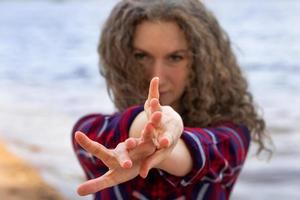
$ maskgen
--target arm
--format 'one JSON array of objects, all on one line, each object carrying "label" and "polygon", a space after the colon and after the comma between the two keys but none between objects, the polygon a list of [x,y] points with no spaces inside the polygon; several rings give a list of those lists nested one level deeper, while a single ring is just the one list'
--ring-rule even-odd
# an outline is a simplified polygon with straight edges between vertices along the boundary
[{"label": "arm", "polygon": [[95,157],[80,146],[76,141],[75,137],[75,133],[78,131],[84,132],[91,140],[96,140],[97,136],[98,129],[93,126],[94,122],[98,122],[97,124],[101,127],[107,126],[105,125],[107,120],[105,116],[98,114],[93,114],[82,117],[75,124],[72,131],[72,142],[74,151],[81,166],[85,174],[87,179],[91,179],[102,175],[107,171],[107,167],[99,160],[95,158]]},{"label": "arm", "polygon": [[[178,114],[174,110],[169,107],[160,107],[157,99],[151,100],[145,103],[145,112],[140,113],[134,120],[130,128],[129,136],[134,136],[135,138],[131,137],[120,143],[113,149],[108,149],[108,147],[112,147],[111,142],[107,143],[110,138],[115,138],[118,133],[114,133],[105,128],[105,134],[95,138],[101,138],[101,143],[93,141],[80,132],[76,132],[75,136],[76,142],[88,152],[101,160],[101,166],[104,165],[110,169],[105,172],[99,177],[90,177],[90,180],[80,185],[77,192],[81,195],[87,195],[126,181],[136,177],[144,166],[151,166],[152,164],[161,163],[157,161],[165,160],[166,155],[173,155],[177,157],[176,154],[170,153],[174,148],[177,153],[177,147],[175,148],[177,141],[182,132],[182,121]],[[126,132],[127,126],[124,120],[113,120],[114,127],[122,132]],[[162,170],[171,166],[167,160],[161,166]],[[158,80],[153,80],[150,88],[153,88],[153,83],[158,88]],[[111,121],[107,127],[112,127]],[[154,152],[156,148],[160,149],[155,153]],[[126,118],[128,112],[125,112],[125,120]],[[141,163],[146,159],[146,164]],[[162,126],[162,124],[168,124],[168,126]],[[100,143],[107,144],[104,146]]]},{"label": "arm", "polygon": [[175,176],[184,176],[190,172],[192,168],[193,162],[192,157],[185,143],[182,139],[179,139],[176,145],[168,157],[156,166],[156,168],[163,170]]},{"label": "arm", "polygon": [[[161,116],[161,112],[149,112],[147,116],[148,120],[140,126],[140,129],[132,129],[136,134],[138,130],[139,138],[128,138],[129,134],[128,133],[133,120],[136,118],[135,112],[141,109],[130,109],[126,111],[119,116],[111,118],[102,124],[101,128],[92,125],[98,124],[97,122],[88,120],[89,127],[81,130],[82,125],[76,126],[73,131],[78,130],[74,135],[76,141],[74,144],[77,146],[81,146],[83,151],[98,158],[100,165],[93,163],[91,164],[93,169],[106,168],[104,172],[99,177],[89,176],[90,180],[82,184],[78,188],[78,193],[81,195],[85,195],[97,192],[104,189],[132,179],[138,175],[141,167],[141,161],[150,155],[154,153],[156,146],[154,143],[154,126],[158,126],[157,122],[160,122]],[[158,107],[149,106],[148,110],[153,111]],[[80,131],[91,132],[94,134],[88,134],[89,137]],[[164,142],[164,138],[162,138],[162,145]]]},{"label": "arm", "polygon": [[[181,135],[182,131],[182,122],[180,116],[171,107],[167,106],[159,106],[162,111],[162,120],[161,124],[168,126],[169,131],[172,136],[170,137],[174,144],[167,148],[163,148],[158,151],[159,157],[155,157],[149,164],[147,172],[151,168],[157,168],[165,171],[176,176],[183,176],[190,172],[193,162],[190,152],[185,142],[180,138],[175,138]],[[145,111],[143,111],[137,116],[133,122],[129,133],[129,137],[133,137],[137,138],[140,137],[141,130],[147,122],[147,115]],[[167,129],[166,126],[162,128]]]},{"label": "arm", "polygon": [[[143,166],[142,166],[140,175],[143,177],[146,177],[148,172],[151,168],[158,168],[177,176],[183,176],[191,171],[192,165],[192,158],[188,149],[186,145],[180,137],[182,133],[183,129],[183,123],[180,115],[173,109],[169,106],[161,106],[159,103],[159,78],[153,78],[150,83],[148,98],[145,103],[144,109],[134,120],[130,128],[129,137],[139,138],[142,130],[146,123],[149,122],[149,116],[157,112],[161,113],[162,117],[155,122],[151,122],[158,125],[155,127],[156,132],[154,140],[157,140],[157,142],[153,142],[157,145],[158,151],[152,156],[145,161]],[[179,164],[181,167],[177,167]]]},{"label": "arm", "polygon": [[206,181],[214,183],[220,183],[225,187],[230,187],[235,181],[243,165],[246,158],[250,140],[250,134],[248,130],[245,126],[235,124],[231,122],[226,122],[207,128],[185,128],[181,138],[186,144],[192,156],[193,162],[191,171],[183,177],[177,177],[171,174],[161,171],[161,175],[170,182],[173,186],[182,186],[184,187],[202,181]]},{"label": "arm", "polygon": [[78,194],[82,195],[86,195],[91,194],[112,186],[125,182],[134,178],[139,174],[142,159],[154,153],[155,149],[152,143],[152,134],[154,129],[151,124],[147,124],[142,131],[142,135],[143,141],[139,140],[140,139],[129,138],[124,141],[119,143],[114,149],[109,149],[101,144],[90,139],[83,133],[78,130],[75,134],[75,139],[78,144],[87,152],[101,160],[102,165],[98,166],[95,163],[92,167],[97,169],[103,166],[106,166],[106,171],[98,177],[91,177],[91,179],[85,182],[78,187]]},{"label": "arm", "polygon": [[234,124],[229,122],[220,124],[209,128],[185,128],[184,132],[181,118],[170,106],[160,106],[158,101],[154,101],[156,97],[158,100],[158,85],[150,84],[149,97],[145,104],[145,111],[136,117],[131,127],[130,136],[139,137],[139,129],[147,120],[147,101],[156,109],[153,110],[162,112],[162,117],[158,127],[155,128],[159,132],[157,137],[165,137],[168,141],[169,145],[164,148],[159,149],[152,155],[143,162],[140,174],[142,177],[146,177],[148,172],[151,168],[158,168],[174,176],[181,177],[176,180],[183,180],[182,185],[187,185],[203,179],[214,181],[223,181],[224,183],[238,175],[238,173],[245,160],[249,146],[250,138],[250,134],[247,128],[241,125]]},{"label": "arm", "polygon": [[[81,194],[89,194],[131,179],[138,175],[146,178],[148,171],[152,168],[156,168],[161,169],[160,174],[175,186],[179,183],[184,186],[204,180],[215,182],[220,181],[229,183],[236,177],[245,158],[250,140],[248,130],[244,127],[227,124],[210,129],[188,128],[183,129],[183,125],[181,117],[170,106],[160,106],[155,94],[151,89],[149,93],[150,98],[146,101],[144,111],[134,118],[129,130],[129,137],[133,136],[112,150],[107,149],[98,145],[92,145],[97,151],[85,146],[85,149],[99,158],[109,167],[109,172],[100,177],[92,180],[83,184],[79,188]],[[154,88],[158,86],[158,82],[151,80],[150,88]],[[150,149],[143,153],[142,145],[147,145]],[[82,146],[84,146],[79,136],[76,140]],[[108,160],[114,160],[113,164],[106,161]],[[126,164],[128,160],[131,164]],[[158,92],[158,88],[154,90]]]}]

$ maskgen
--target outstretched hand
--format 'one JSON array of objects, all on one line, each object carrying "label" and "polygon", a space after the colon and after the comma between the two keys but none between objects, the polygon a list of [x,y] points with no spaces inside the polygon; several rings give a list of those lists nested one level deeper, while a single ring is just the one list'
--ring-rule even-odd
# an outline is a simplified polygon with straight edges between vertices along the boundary
[{"label": "outstretched hand", "polygon": [[134,178],[139,174],[142,159],[154,153],[155,147],[152,142],[154,128],[149,122],[145,127],[142,133],[142,139],[129,138],[123,142],[119,143],[115,149],[108,149],[104,146],[96,142],[91,140],[83,133],[79,131],[75,133],[75,138],[79,145],[94,156],[101,160],[109,169],[105,174],[99,177],[85,182],[79,186],[77,191],[79,195],[86,195],[91,194],[112,186],[125,182]]},{"label": "outstretched hand", "polygon": [[143,106],[149,121],[149,118],[156,113],[161,113],[160,121],[153,124],[155,128],[154,133],[153,143],[156,145],[156,149],[155,153],[146,158],[142,163],[140,171],[140,176],[144,178],[146,177],[150,169],[153,168],[160,167],[160,165],[170,154],[174,148],[178,141],[182,133],[183,129],[183,124],[182,120],[180,116],[174,109],[169,106],[161,106],[159,102],[159,78],[155,77],[151,80],[149,89],[148,98]]},{"label": "outstretched hand", "polygon": [[125,182],[134,178],[138,175],[145,178],[151,168],[159,167],[164,160],[168,157],[177,143],[183,129],[183,125],[182,120],[179,114],[169,106],[161,106],[159,102],[159,78],[153,78],[150,83],[148,97],[144,105],[144,109],[147,119],[141,134],[139,138],[128,138],[126,141],[119,143],[115,149],[108,149],[102,145],[89,139],[84,133],[76,132],[75,138],[79,145],[96,157],[100,159],[109,169],[105,174],[97,178],[85,182],[78,187],[78,194],[83,195],[91,194],[112,186]]}]

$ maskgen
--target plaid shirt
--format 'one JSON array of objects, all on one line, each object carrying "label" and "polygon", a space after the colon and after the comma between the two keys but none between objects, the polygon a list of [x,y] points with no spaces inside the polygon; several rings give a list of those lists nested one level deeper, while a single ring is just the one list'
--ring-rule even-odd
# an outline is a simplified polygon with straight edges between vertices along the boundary
[{"label": "plaid shirt", "polygon": [[[204,128],[191,128],[185,127],[181,137],[186,144],[193,158],[193,168],[185,177],[176,177],[164,171],[156,169],[151,169],[146,179],[144,179],[138,176],[131,180],[113,187],[105,189],[95,194],[95,199],[140,199],[144,200],[151,199],[204,199],[215,200],[228,199],[245,160],[250,142],[250,134],[247,127],[227,122],[214,127]],[[128,138],[130,126],[137,115],[143,110],[143,106],[136,106],[128,109],[122,113],[116,113],[112,115],[91,114],[80,119],[75,125],[73,129],[73,136],[76,131],[79,130],[87,134],[89,138],[102,144],[108,148],[115,148],[118,143],[122,142]],[[108,171],[108,168],[98,159],[87,152],[78,145],[72,136],[74,150],[83,169],[88,179],[93,179],[102,175]]]}]

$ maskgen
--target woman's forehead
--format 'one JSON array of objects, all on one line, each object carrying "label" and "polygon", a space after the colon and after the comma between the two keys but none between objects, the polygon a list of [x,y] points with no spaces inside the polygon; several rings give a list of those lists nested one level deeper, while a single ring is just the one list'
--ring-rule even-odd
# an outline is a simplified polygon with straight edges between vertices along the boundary
[{"label": "woman's forehead", "polygon": [[178,23],[172,22],[160,22],[144,21],[136,27],[133,40],[133,47],[142,49],[146,47],[150,47],[149,48],[158,46],[162,48],[169,49],[173,51],[178,50],[183,50],[187,49],[187,41],[183,32],[177,24]]}]

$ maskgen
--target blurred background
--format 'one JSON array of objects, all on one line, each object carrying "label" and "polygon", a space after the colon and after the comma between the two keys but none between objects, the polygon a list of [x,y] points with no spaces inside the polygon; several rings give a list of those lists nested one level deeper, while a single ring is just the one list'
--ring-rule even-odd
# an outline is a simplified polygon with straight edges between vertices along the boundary
[{"label": "blurred background", "polygon": [[[91,197],[81,198],[75,193],[77,185],[83,181],[83,173],[72,151],[70,133],[73,125],[80,116],[93,112],[111,113],[114,109],[107,95],[104,81],[98,71],[98,59],[96,50],[101,27],[108,14],[117,1],[113,0],[51,1],[31,0],[0,0],[0,137],[6,141],[10,150],[22,157],[40,171],[45,180],[69,199],[91,199]],[[300,1],[294,0],[206,0],[205,2],[218,18],[220,23],[230,36],[236,54],[250,85],[250,89],[266,120],[276,148],[272,158],[269,162],[255,158],[255,146],[253,146],[248,159],[232,195],[232,199],[286,199],[293,200],[300,199],[300,123]]]}]

